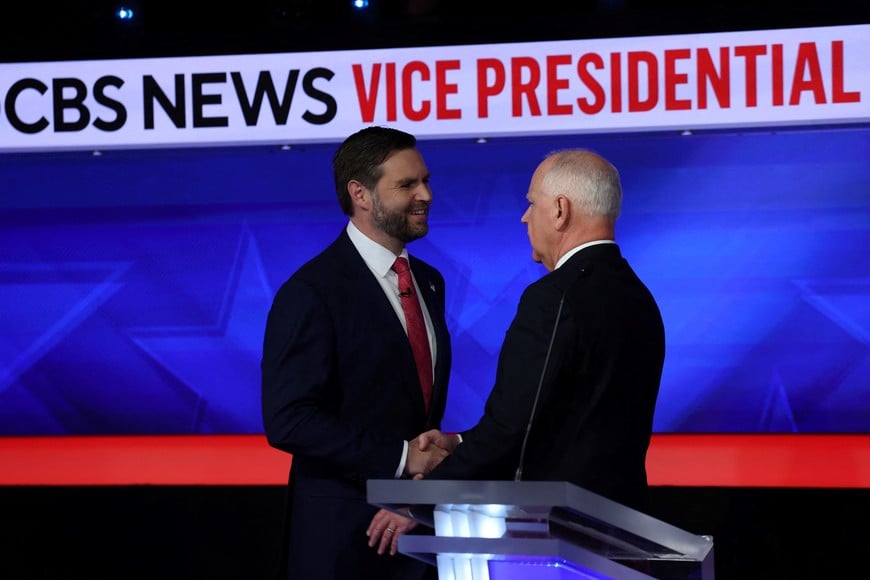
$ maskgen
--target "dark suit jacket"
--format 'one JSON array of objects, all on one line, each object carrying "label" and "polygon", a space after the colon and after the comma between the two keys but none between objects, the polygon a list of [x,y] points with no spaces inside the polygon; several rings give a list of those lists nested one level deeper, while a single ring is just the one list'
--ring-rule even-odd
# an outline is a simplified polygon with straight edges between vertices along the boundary
[{"label": "dark suit jacket", "polygon": [[[435,569],[406,556],[379,556],[367,544],[365,531],[376,509],[366,501],[366,479],[393,479],[404,443],[425,430],[439,427],[444,412],[451,361],[451,346],[445,319],[445,285],[442,275],[432,267],[411,256],[410,265],[431,318],[437,339],[437,356],[430,412],[426,414],[410,344],[398,316],[344,230],[335,242],[293,274],[278,290],[267,319],[262,358],[262,402],[265,432],[270,445],[293,454],[290,476],[287,521],[290,577],[299,579],[412,578]],[[393,570],[407,564],[418,572]]]},{"label": "dark suit jacket", "polygon": [[647,483],[645,463],[665,355],[665,336],[661,314],[652,295],[630,267],[615,243],[585,247],[560,267],[529,286],[522,295],[499,356],[496,380],[478,424],[462,434],[464,440],[454,453],[426,477],[433,479],[514,479],[523,442],[562,298],[563,305],[525,454],[522,479],[567,481],[635,508],[644,508]]}]

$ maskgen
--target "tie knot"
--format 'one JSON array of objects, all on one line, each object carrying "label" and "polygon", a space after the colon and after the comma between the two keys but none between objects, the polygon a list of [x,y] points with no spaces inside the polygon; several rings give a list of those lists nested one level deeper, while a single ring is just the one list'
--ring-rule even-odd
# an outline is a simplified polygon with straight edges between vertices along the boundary
[{"label": "tie knot", "polygon": [[402,257],[397,257],[393,265],[392,269],[398,273],[402,274],[409,271],[409,265],[406,259]]}]

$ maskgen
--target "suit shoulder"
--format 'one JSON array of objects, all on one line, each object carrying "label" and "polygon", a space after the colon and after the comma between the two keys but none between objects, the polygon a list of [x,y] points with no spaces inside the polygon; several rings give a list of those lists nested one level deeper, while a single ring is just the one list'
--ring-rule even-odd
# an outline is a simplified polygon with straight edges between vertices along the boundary
[{"label": "suit shoulder", "polygon": [[564,281],[557,274],[558,270],[549,273],[528,285],[523,291],[520,298],[520,305],[543,304],[558,302],[566,287]]},{"label": "suit shoulder", "polygon": [[332,244],[310,258],[297,268],[281,285],[276,294],[278,296],[310,291],[316,292],[320,290],[335,285],[336,278],[341,275],[343,268],[341,259]]}]

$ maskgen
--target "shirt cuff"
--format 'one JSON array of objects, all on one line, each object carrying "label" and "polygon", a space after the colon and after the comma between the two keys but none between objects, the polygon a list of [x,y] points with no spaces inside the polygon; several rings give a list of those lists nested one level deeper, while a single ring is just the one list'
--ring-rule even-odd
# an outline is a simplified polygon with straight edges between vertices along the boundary
[{"label": "shirt cuff", "polygon": [[394,478],[398,479],[402,478],[404,471],[409,449],[407,441],[403,441],[403,450],[400,462],[397,471],[394,476]]}]

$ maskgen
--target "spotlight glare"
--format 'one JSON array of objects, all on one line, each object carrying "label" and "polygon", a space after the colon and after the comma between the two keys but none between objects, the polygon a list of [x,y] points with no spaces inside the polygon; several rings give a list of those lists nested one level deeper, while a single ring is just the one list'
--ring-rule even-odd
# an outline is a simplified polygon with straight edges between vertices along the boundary
[{"label": "spotlight glare", "polygon": [[130,8],[125,7],[121,7],[121,8],[117,10],[116,15],[119,20],[132,20],[134,16],[134,11]]},{"label": "spotlight glare", "polygon": [[369,4],[369,0],[352,0],[352,4],[355,9],[362,10],[368,8]]}]

